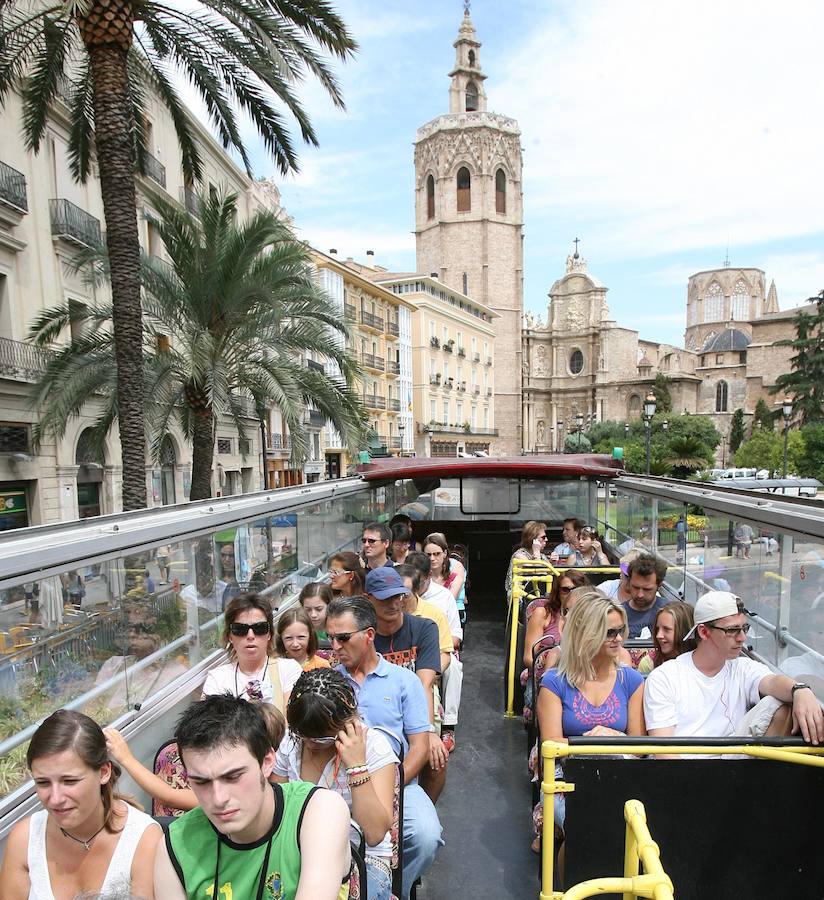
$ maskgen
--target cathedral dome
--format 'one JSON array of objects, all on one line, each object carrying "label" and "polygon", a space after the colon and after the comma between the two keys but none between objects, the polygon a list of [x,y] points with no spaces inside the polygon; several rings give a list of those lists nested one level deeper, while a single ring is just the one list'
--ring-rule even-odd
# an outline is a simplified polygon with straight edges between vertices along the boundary
[{"label": "cathedral dome", "polygon": [[732,328],[727,328],[718,334],[710,336],[705,342],[701,349],[701,353],[719,352],[728,351],[741,351],[745,350],[751,342],[751,338],[745,333],[740,330]]}]

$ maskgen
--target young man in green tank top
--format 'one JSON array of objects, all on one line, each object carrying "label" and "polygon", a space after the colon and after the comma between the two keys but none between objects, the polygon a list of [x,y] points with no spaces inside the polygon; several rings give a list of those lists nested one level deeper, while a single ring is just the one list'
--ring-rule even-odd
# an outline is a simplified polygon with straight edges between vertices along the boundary
[{"label": "young man in green tank top", "polygon": [[346,897],[350,865],[349,844],[349,810],[340,795],[302,782],[274,785],[268,781],[275,760],[263,717],[255,705],[228,695],[214,695],[193,704],[181,717],[174,736],[188,773],[189,783],[201,805],[173,822],[158,851],[155,869],[155,895],[166,900],[335,900]]}]

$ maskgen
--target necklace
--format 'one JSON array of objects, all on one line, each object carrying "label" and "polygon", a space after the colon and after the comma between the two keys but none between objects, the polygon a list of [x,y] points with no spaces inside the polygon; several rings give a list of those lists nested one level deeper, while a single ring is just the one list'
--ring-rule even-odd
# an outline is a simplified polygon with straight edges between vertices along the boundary
[{"label": "necklace", "polygon": [[90,851],[92,842],[103,830],[105,827],[105,822],[90,838],[86,839],[79,838],[71,834],[61,827],[60,830],[64,836],[78,843],[83,845],[86,852]]}]

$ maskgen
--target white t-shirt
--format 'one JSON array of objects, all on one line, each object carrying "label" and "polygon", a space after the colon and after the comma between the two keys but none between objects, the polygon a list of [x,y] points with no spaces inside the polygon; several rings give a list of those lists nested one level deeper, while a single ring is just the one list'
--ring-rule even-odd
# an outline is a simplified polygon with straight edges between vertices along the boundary
[{"label": "white t-shirt", "polygon": [[200,595],[195,584],[191,583],[184,586],[180,592],[181,598],[187,606],[195,605],[199,608],[216,615],[222,612],[224,607],[223,600],[223,595],[229,583],[221,580],[215,579],[213,591],[208,595]]},{"label": "white t-shirt", "polygon": [[462,640],[463,634],[456,601],[450,590],[432,580],[426,592],[421,595],[423,599],[440,609],[446,616],[452,637]]},{"label": "white t-shirt", "polygon": [[812,676],[824,680],[824,663],[820,659],[808,652],[800,654],[800,655],[786,658],[780,667],[783,672],[792,678],[801,679],[806,676]]},{"label": "white t-shirt", "polygon": [[722,669],[713,677],[706,676],[695,667],[692,652],[687,652],[655,668],[647,679],[644,694],[644,710],[647,730],[674,727],[676,736],[724,737],[734,734],[736,725],[749,709],[759,701],[759,683],[772,672],[767,666],[745,657],[727,661]]},{"label": "white t-shirt", "polygon": [[259,680],[263,701],[273,703],[273,688],[266,668],[270,665],[276,665],[283,693],[289,693],[302,673],[302,668],[295,660],[284,658],[268,659],[266,665],[255,675],[246,675],[238,669],[237,663],[228,663],[217,667],[208,673],[203,688],[203,697],[227,692],[244,699],[249,699],[246,689],[249,681]]},{"label": "white t-shirt", "polygon": [[[301,741],[292,738],[291,733],[287,730],[276,754],[276,759],[273,771],[275,775],[286,778],[290,781],[302,780],[300,772]],[[398,763],[398,759],[385,735],[373,728],[366,728],[366,766],[371,774],[388,765]],[[336,758],[332,757],[325,766],[317,785],[334,790],[342,796],[351,810],[352,806],[352,796],[348,781],[346,767],[341,763],[338,768],[337,778],[333,777]],[[367,854],[391,859],[392,853],[391,835],[388,831],[381,842],[375,846],[367,846],[366,850]],[[356,833],[353,838],[355,844],[359,843],[359,838]]]},{"label": "white t-shirt", "polygon": [[603,581],[596,585],[596,589],[609,598],[615,598],[617,597],[620,585],[620,578],[604,581]]}]

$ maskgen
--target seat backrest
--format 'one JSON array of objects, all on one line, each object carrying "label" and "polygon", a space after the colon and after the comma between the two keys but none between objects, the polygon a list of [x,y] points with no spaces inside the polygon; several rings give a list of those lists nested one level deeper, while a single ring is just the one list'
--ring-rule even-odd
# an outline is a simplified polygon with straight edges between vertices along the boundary
[{"label": "seat backrest", "polygon": [[353,843],[350,844],[351,856],[351,863],[349,879],[349,889],[348,896],[349,900],[368,900],[367,895],[367,877],[365,860],[358,847]]},{"label": "seat backrest", "polygon": [[568,758],[563,779],[575,785],[574,792],[565,794],[565,887],[590,879],[623,873],[625,828],[622,812],[626,799],[638,799],[644,804],[649,828],[659,846],[663,867],[673,882],[678,900],[765,900],[777,897],[791,897],[795,900],[820,900],[824,881],[824,854],[820,853],[821,833],[820,819],[824,790],[820,768],[765,760],[712,758],[690,759],[624,759],[600,756]]},{"label": "seat backrest", "polygon": [[[171,740],[161,745],[155,754],[153,768],[154,774],[176,789],[180,789],[189,787],[186,772],[175,741]],[[160,801],[153,798],[152,803],[152,816],[179,816],[183,814],[184,810],[168,806]]]}]

